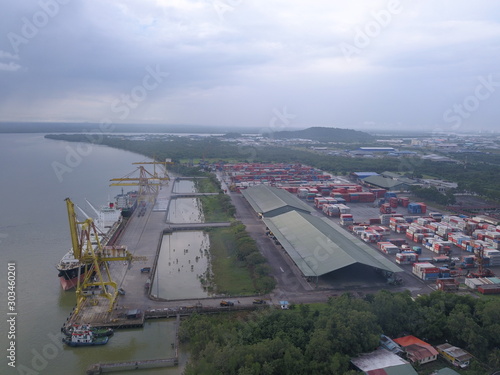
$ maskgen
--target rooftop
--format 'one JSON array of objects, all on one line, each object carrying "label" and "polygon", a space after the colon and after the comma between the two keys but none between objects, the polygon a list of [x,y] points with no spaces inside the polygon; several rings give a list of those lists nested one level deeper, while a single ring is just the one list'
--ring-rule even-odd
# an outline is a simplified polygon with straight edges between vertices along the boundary
[{"label": "rooftop", "polygon": [[367,372],[374,370],[383,369],[393,366],[404,365],[409,363],[398,356],[383,348],[380,348],[370,353],[365,353],[360,355],[356,358],[351,359],[351,363],[362,371]]},{"label": "rooftop", "polygon": [[340,226],[325,218],[310,215],[310,214],[297,211],[291,211],[273,217],[263,218],[266,224],[305,276],[320,276],[339,269],[358,263],[392,272],[401,272],[402,270],[377,251],[369,246],[359,238],[346,231]]},{"label": "rooftop", "polygon": [[313,209],[305,203],[290,193],[285,190],[265,185],[257,185],[241,191],[243,195],[255,211],[262,214],[266,217],[278,215],[289,211],[296,210],[309,213],[314,211]]}]

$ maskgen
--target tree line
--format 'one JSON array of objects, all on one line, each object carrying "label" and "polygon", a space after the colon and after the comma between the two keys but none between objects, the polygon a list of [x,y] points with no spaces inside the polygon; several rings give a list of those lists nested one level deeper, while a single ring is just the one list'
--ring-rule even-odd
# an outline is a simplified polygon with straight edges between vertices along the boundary
[{"label": "tree line", "polygon": [[[146,141],[125,139],[101,135],[98,143],[134,152],[159,160],[170,158],[177,164],[183,159],[203,158],[213,160],[236,160],[244,162],[257,162],[300,163],[312,166],[333,174],[344,175],[354,171],[373,171],[379,173],[386,171],[399,172],[409,177],[433,176],[433,177],[458,183],[458,191],[475,193],[481,196],[500,202],[500,168],[499,157],[488,158],[482,154],[468,154],[467,158],[458,163],[444,163],[427,160],[423,160],[416,156],[399,158],[389,157],[365,158],[355,158],[343,156],[321,154],[302,149],[287,147],[271,146],[239,146],[233,143],[226,142],[214,137],[205,137],[201,139],[192,139],[188,137],[173,137],[168,140],[152,140]],[[63,134],[61,135],[48,135],[47,138],[81,142],[90,142],[93,138],[78,134]]]},{"label": "tree line", "polygon": [[475,357],[469,369],[459,372],[468,375],[482,375],[500,367],[500,300],[436,292],[413,299],[409,292],[394,293],[384,290],[372,295],[368,295],[364,298],[355,298],[348,293],[332,298],[324,305],[298,305],[290,310],[270,309],[253,313],[211,316],[194,315],[182,322],[179,334],[180,339],[192,355],[185,374],[284,374],[337,374],[350,375],[356,373],[350,365],[350,359],[361,353],[370,352],[378,347],[381,333],[396,338],[411,334],[433,345],[438,345],[447,342],[469,351]]}]

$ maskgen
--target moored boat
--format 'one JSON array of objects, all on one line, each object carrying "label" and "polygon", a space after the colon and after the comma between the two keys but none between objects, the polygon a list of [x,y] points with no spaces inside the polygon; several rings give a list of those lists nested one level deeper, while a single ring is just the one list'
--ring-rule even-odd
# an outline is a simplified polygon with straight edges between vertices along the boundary
[{"label": "moored boat", "polygon": [[[100,232],[98,238],[92,237],[92,245],[95,249],[98,240],[102,246],[112,245],[123,223],[120,209],[115,204],[111,203],[102,207],[98,211],[88,202],[89,206],[94,210],[97,216],[95,223]],[[88,264],[83,262],[76,258],[71,248],[63,257],[57,265],[58,275],[62,289],[67,290],[75,288],[79,282],[83,281],[90,268]]]},{"label": "moored boat", "polygon": [[95,337],[99,337],[112,336],[114,333],[113,329],[105,327],[94,327],[90,325],[84,324],[86,325],[77,325],[75,324],[68,327],[64,327],[60,330],[67,336],[71,336],[74,332],[89,331],[90,331],[93,336]]},{"label": "moored boat", "polygon": [[66,345],[74,347],[83,346],[89,346],[102,345],[107,344],[109,340],[109,336],[105,336],[99,337],[95,336],[90,330],[80,329],[73,331],[70,336],[63,337],[62,340]]}]

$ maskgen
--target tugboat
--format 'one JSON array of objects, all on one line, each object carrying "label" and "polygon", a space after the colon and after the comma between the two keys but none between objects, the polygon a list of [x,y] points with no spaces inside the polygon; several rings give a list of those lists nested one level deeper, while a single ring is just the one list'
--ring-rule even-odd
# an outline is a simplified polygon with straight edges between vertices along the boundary
[{"label": "tugboat", "polygon": [[78,331],[90,331],[94,337],[97,337],[112,336],[114,333],[113,329],[104,327],[93,327],[87,324],[81,325],[73,324],[72,326],[68,327],[63,327],[61,328],[61,332],[67,336],[71,336],[73,332]]},{"label": "tugboat", "polygon": [[109,340],[109,336],[97,337],[93,335],[92,331],[83,329],[74,329],[70,336],[65,336],[62,340],[66,345],[74,347],[83,346],[87,346],[102,345],[107,344]]}]

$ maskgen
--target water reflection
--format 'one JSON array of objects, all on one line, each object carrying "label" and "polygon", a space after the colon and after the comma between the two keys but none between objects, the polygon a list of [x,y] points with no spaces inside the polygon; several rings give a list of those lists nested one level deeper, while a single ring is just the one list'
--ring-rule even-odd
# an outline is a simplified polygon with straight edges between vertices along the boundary
[{"label": "water reflection", "polygon": [[151,293],[156,297],[169,300],[180,299],[204,298],[209,296],[211,289],[209,286],[210,275],[209,260],[209,237],[204,231],[177,231],[163,236],[155,275],[153,281],[152,289]]}]

